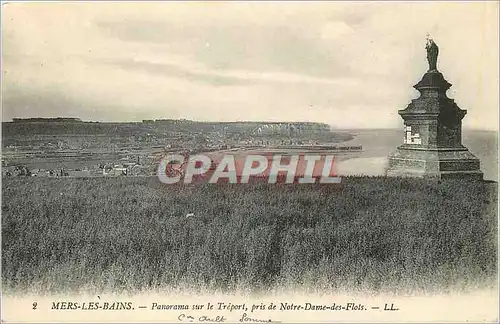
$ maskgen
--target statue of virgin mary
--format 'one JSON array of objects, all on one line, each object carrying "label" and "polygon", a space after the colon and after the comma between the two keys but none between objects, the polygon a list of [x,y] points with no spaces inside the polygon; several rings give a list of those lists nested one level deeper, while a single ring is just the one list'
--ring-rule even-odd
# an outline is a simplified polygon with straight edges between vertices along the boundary
[{"label": "statue of virgin mary", "polygon": [[427,54],[427,58],[429,65],[429,71],[437,71],[437,59],[439,51],[439,49],[436,43],[430,37],[429,39],[428,37],[426,46]]}]

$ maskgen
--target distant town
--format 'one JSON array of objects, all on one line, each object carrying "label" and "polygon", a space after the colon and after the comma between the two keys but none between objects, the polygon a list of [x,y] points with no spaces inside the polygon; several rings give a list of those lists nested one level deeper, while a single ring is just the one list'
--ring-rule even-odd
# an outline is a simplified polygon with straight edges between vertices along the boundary
[{"label": "distant town", "polygon": [[223,122],[201,122],[182,119],[161,119],[122,123],[98,122],[83,121],[77,118],[14,118],[12,122],[2,122],[2,176],[76,177],[155,176],[160,157],[169,153],[191,154],[222,151],[238,151],[258,148],[265,149],[300,150],[323,150],[348,153],[362,151],[362,146],[348,146],[341,143],[354,139],[354,135],[348,132],[332,131],[327,124],[307,122],[255,122],[251,121]]}]

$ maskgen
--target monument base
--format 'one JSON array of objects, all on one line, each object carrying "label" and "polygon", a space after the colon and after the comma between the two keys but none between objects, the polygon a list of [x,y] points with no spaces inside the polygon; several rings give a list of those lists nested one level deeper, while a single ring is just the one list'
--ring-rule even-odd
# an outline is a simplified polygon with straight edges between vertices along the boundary
[{"label": "monument base", "polygon": [[440,148],[430,149],[412,148],[405,145],[399,146],[397,152],[389,157],[388,168],[386,172],[386,176],[407,177],[434,178],[439,179],[462,179],[483,180],[483,174],[480,170],[480,160],[464,147],[460,149],[454,148]]}]

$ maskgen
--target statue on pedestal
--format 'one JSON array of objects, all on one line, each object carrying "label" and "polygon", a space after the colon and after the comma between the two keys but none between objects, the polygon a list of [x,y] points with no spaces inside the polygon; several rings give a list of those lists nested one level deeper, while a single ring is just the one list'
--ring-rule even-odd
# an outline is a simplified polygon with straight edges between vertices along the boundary
[{"label": "statue on pedestal", "polygon": [[427,58],[429,65],[429,70],[427,71],[437,71],[437,59],[439,51],[439,49],[437,45],[433,40],[433,39],[428,37],[430,36],[428,35],[426,46],[427,54]]},{"label": "statue on pedestal", "polygon": [[404,126],[403,144],[397,147],[397,151],[389,156],[389,161],[386,174],[390,176],[407,177],[422,177],[432,179],[456,179],[483,180],[483,174],[480,168],[480,160],[467,149],[462,143],[462,120],[468,111],[458,107],[454,100],[447,97],[446,92],[452,86],[437,69],[438,45],[427,35],[427,42],[426,46],[429,69],[418,83],[413,87],[420,92],[419,97],[411,101],[406,108],[398,111],[403,120]]}]

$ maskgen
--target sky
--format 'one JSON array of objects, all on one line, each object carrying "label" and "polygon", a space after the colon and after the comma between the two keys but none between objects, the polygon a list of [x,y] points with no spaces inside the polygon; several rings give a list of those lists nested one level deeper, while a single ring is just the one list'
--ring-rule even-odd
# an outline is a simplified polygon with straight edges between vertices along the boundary
[{"label": "sky", "polygon": [[2,121],[18,117],[74,117],[95,121],[140,121],[144,119],[179,118],[210,121],[306,121],[327,123],[339,128],[401,128],[404,122],[397,113],[419,94],[413,87],[427,70],[425,45],[427,32],[439,46],[438,68],[453,86],[448,93],[467,114],[463,121],[463,128],[498,130],[499,84],[498,1],[477,2],[158,2],[74,2],[4,3],[2,9]]}]

